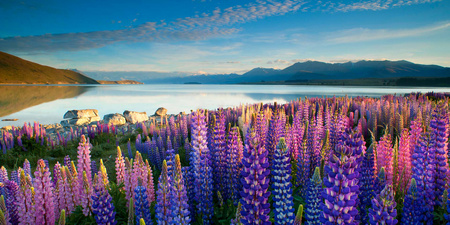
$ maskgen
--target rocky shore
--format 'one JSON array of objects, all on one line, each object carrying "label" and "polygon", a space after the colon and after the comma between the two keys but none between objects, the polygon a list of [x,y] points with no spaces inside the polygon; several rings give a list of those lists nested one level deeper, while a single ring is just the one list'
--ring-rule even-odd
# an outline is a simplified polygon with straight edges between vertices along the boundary
[{"label": "rocky shore", "polygon": [[[47,135],[54,136],[58,134],[64,134],[73,130],[81,128],[83,129],[88,127],[96,127],[100,124],[106,124],[113,125],[119,129],[126,132],[129,131],[134,132],[137,128],[137,124],[142,122],[150,124],[152,123],[157,124],[161,123],[161,121],[166,122],[166,120],[172,116],[176,117],[179,115],[184,115],[184,112],[177,114],[167,114],[167,109],[160,107],[155,112],[153,115],[148,116],[146,112],[139,112],[126,110],[122,113],[113,113],[104,115],[102,120],[100,117],[97,109],[92,109],[70,110],[63,115],[63,119],[60,123],[41,125],[45,128]],[[13,126],[5,126],[1,128],[0,135],[1,137],[3,131],[12,130]]]}]

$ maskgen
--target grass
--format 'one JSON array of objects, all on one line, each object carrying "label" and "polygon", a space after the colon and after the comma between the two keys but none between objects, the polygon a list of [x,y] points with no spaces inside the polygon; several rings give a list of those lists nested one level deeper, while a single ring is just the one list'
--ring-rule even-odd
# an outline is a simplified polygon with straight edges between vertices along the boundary
[{"label": "grass", "polygon": [[[58,162],[63,165],[64,161],[64,158],[67,154],[73,161],[77,161],[77,149],[79,140],[68,142],[67,147],[61,146],[57,146],[53,149],[47,146],[46,142],[43,147],[32,139],[28,140],[25,135],[22,139],[22,143],[26,150],[18,146],[17,139],[13,149],[7,151],[7,154],[0,154],[0,166],[4,166],[9,171],[16,170],[20,167],[23,167],[23,162],[27,159],[30,163],[32,171],[33,173],[36,168],[38,159],[44,159],[48,160],[51,172],[54,166]],[[102,159],[104,164],[107,169],[110,181],[115,182],[115,160],[117,153],[116,140],[119,140],[121,149],[126,150],[127,148],[127,140],[132,138],[136,139],[135,135],[118,136],[103,133],[96,136],[95,139],[91,140],[92,147],[91,152],[91,161],[96,161],[98,169],[100,159]],[[134,144],[132,144],[132,151],[135,152]]]}]

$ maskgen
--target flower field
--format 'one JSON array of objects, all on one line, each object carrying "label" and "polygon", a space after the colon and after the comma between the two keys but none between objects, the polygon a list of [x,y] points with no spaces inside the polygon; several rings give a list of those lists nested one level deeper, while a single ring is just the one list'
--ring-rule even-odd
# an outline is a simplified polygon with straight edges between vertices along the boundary
[{"label": "flower field", "polygon": [[153,120],[137,124],[137,132],[107,124],[75,128],[67,132],[48,135],[42,125],[36,123],[2,132],[0,164],[0,224],[180,224],[414,224],[444,224],[450,221],[450,200],[448,194],[450,175],[448,144],[450,128],[449,111],[450,95],[441,93],[412,93],[406,96],[387,95],[380,98],[355,97],[307,98],[283,104],[259,104],[207,111],[199,109],[189,114],[166,117],[159,122]]}]

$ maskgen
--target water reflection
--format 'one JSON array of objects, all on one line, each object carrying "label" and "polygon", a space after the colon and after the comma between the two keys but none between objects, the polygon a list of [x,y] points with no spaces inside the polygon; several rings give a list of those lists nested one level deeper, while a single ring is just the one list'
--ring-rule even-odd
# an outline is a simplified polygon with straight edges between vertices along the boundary
[{"label": "water reflection", "polygon": [[213,109],[220,107],[232,107],[247,103],[274,102],[284,103],[303,97],[342,96],[347,95],[351,97],[360,96],[378,97],[387,94],[400,94],[415,92],[426,92],[430,91],[441,92],[449,92],[450,88],[422,88],[366,87],[318,86],[302,86],[262,85],[97,85],[89,86],[0,86],[1,95],[0,102],[0,119],[7,118],[18,118],[20,121],[10,122],[0,122],[0,127],[10,125],[21,125],[25,122],[38,121],[45,124],[60,122],[65,112],[72,109],[98,109],[101,119],[105,114],[114,113],[121,113],[125,110],[144,111],[151,115],[160,107],[168,108],[168,114],[176,114],[180,112],[189,112],[198,108]]},{"label": "water reflection", "polygon": [[57,99],[73,98],[86,92],[88,87],[82,86],[0,86],[0,118],[28,108],[34,106],[39,105],[43,103],[53,101]]}]

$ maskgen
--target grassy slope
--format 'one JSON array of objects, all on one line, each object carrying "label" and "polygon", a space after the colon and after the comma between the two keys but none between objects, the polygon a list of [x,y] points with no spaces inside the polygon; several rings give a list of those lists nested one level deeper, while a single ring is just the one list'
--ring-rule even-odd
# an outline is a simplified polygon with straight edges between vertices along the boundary
[{"label": "grassy slope", "polygon": [[9,54],[0,51],[0,83],[13,84],[99,84],[95,80],[73,71],[67,70],[57,69],[50,67],[31,62]]}]

